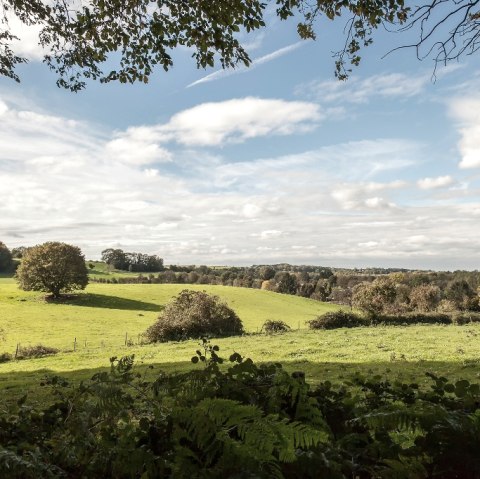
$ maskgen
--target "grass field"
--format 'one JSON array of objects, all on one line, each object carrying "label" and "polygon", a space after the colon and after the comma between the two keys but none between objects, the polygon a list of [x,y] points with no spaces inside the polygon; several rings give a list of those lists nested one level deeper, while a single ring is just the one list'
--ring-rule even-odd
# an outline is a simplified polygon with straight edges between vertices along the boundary
[{"label": "grass field", "polygon": [[[339,307],[297,297],[250,289],[201,285],[187,287],[202,290],[219,295],[237,312],[249,334],[242,337],[215,339],[224,355],[237,351],[258,361],[281,361],[288,369],[305,371],[312,382],[324,379],[339,380],[358,370],[383,374],[390,371],[406,380],[422,381],[426,370],[454,377],[464,377],[478,380],[480,369],[480,325],[454,326],[437,326],[381,327],[312,331],[306,330],[305,321],[325,312]],[[182,285],[90,284],[86,291],[67,303],[55,304],[45,302],[42,294],[19,291],[12,278],[0,278],[0,326],[4,331],[4,340],[0,342],[0,352],[14,352],[17,344],[32,345],[39,343],[59,348],[62,352],[55,356],[32,360],[16,361],[0,364],[0,387],[7,398],[16,396],[27,390],[38,396],[38,384],[47,371],[82,379],[107,366],[110,357],[135,354],[138,365],[156,364],[157,369],[182,370],[192,366],[189,360],[198,346],[197,341],[142,346],[138,344],[139,335],[156,319],[164,304],[186,286]],[[279,319],[288,323],[294,331],[281,335],[256,334],[266,319]],[[134,345],[125,346],[125,333]],[[74,337],[77,341],[74,352]]]}]

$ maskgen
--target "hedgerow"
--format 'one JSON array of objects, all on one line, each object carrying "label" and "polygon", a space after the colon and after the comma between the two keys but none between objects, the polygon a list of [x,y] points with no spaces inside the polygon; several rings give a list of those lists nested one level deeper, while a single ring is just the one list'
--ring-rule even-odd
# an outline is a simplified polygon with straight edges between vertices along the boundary
[{"label": "hedgerow", "polygon": [[349,328],[363,326],[368,326],[370,323],[368,319],[356,313],[342,310],[338,310],[340,311],[328,312],[316,318],[307,322],[310,329],[335,329],[345,327]]},{"label": "hedgerow", "polygon": [[364,326],[387,325],[401,325],[428,324],[449,324],[462,325],[474,322],[480,322],[480,314],[473,312],[464,312],[444,313],[432,312],[424,313],[412,312],[400,314],[371,314],[366,316],[353,312],[338,310],[340,311],[328,312],[314,319],[307,322],[310,329],[327,329],[348,328]]}]

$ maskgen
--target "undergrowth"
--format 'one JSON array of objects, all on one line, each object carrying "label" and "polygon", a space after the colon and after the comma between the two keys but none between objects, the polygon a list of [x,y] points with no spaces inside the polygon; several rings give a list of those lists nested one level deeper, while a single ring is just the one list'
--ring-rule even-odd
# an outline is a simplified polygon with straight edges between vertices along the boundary
[{"label": "undergrowth", "polygon": [[424,390],[414,383],[402,383],[378,376],[355,375],[347,382],[338,386],[325,381],[314,387],[309,385],[301,371],[289,375],[279,363],[259,365],[235,352],[227,359],[220,357],[218,347],[204,340],[191,361],[200,366],[192,371],[180,374],[160,374],[151,381],[135,371],[133,356],[111,359],[111,371],[99,373],[77,386],[58,376],[48,377],[41,385],[53,389],[55,400],[45,407],[29,405],[25,396],[7,411],[0,412],[0,477],[5,478],[188,478],[299,478],[412,478],[480,478],[480,459],[478,452],[480,433],[480,386],[465,380],[453,382],[429,373],[430,387]]}]

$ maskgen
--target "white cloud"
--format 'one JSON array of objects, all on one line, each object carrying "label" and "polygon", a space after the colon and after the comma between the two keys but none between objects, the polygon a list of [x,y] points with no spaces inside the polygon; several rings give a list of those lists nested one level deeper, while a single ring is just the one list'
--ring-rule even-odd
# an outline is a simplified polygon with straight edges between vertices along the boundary
[{"label": "white cloud", "polygon": [[39,34],[42,26],[37,25],[26,25],[19,20],[16,16],[9,16],[8,22],[11,33],[16,36],[19,40],[12,40],[12,46],[16,55],[23,56],[30,60],[37,61],[42,60],[46,52],[39,44]]},{"label": "white cloud", "polygon": [[[150,126],[139,126],[131,127],[122,132],[116,132],[113,138],[105,144],[105,155],[112,160],[132,165],[146,165],[172,161],[172,154],[166,146],[172,142],[188,147],[201,146],[221,146],[227,143],[240,143],[252,138],[273,135],[288,135],[305,132],[314,128],[324,117],[319,106],[313,103],[247,97],[213,103],[203,103],[173,115],[167,123]],[[216,157],[210,157],[208,162],[214,161]]]},{"label": "white cloud", "polygon": [[395,208],[396,206],[394,203],[390,202],[384,198],[380,197],[370,197],[372,198],[367,198],[365,201],[365,206],[372,209],[384,209]]},{"label": "white cloud", "polygon": [[[97,257],[103,248],[114,246],[129,250],[160,254],[169,263],[215,264],[220,256],[223,264],[288,262],[340,265],[382,264],[419,266],[429,264],[426,258],[439,265],[448,256],[454,264],[468,261],[471,268],[480,266],[473,258],[480,245],[478,234],[473,226],[480,215],[478,197],[428,198],[428,204],[416,202],[417,184],[400,180],[404,168],[416,169],[423,154],[422,145],[399,139],[383,139],[343,143],[278,157],[255,158],[245,154],[245,160],[236,162],[209,152],[203,155],[205,144],[216,148],[219,136],[226,142],[236,135],[247,141],[256,109],[239,114],[234,126],[228,124],[219,134],[211,124],[177,123],[173,122],[127,130],[124,134],[102,131],[83,123],[14,104],[2,97],[9,109],[3,108],[0,133],[0,222],[1,240],[11,247],[56,240],[79,244],[89,258]],[[112,154],[111,144],[120,138],[128,138],[131,142],[167,148],[169,142],[177,142],[176,149],[168,149],[172,161],[146,166],[147,152],[135,161],[120,160]],[[208,141],[194,140],[203,147],[197,152],[192,146],[183,151],[181,140],[187,131],[203,128],[217,132]],[[259,135],[278,133],[280,123],[260,128]],[[289,102],[282,102],[280,111],[287,123]],[[183,157],[194,158],[183,164]]]},{"label": "white cloud", "polygon": [[370,195],[373,193],[382,191],[386,192],[401,189],[406,187],[407,183],[403,181],[397,180],[392,182],[386,183],[371,182],[367,183],[345,183],[337,184],[333,187],[332,196],[340,205],[344,210],[365,209],[387,209],[396,208],[395,204],[382,197]]},{"label": "white cloud", "polygon": [[451,101],[449,105],[451,114],[455,120],[459,123],[459,130],[461,138],[458,145],[462,158],[458,166],[463,169],[480,168],[480,98],[468,96],[470,97],[458,98]]},{"label": "white cloud", "polygon": [[[127,132],[123,135],[121,134],[116,138],[107,143],[105,148],[107,155],[113,159],[127,164],[140,165],[145,165],[157,162],[166,162],[171,161],[171,153],[154,141],[150,141],[144,138],[138,138],[136,134],[137,129],[133,129]],[[146,171],[152,171],[151,169]]]},{"label": "white cloud", "polygon": [[318,105],[314,103],[247,97],[219,102],[203,103],[173,115],[167,123],[150,126],[131,127],[123,132],[118,132],[106,146],[107,154],[120,161],[130,164],[146,164],[171,160],[171,154],[164,145],[174,142],[188,147],[199,146],[220,146],[226,143],[240,143],[251,138],[273,135],[290,135],[312,130],[324,117]]},{"label": "white cloud", "polygon": [[428,75],[417,76],[413,76],[400,73],[390,73],[371,76],[363,79],[353,77],[344,82],[336,80],[320,81],[315,81],[307,84],[299,85],[296,89],[296,94],[311,96],[319,101],[328,102],[365,103],[369,101],[373,98],[385,98],[389,97],[402,98],[408,98],[420,94],[431,79]]},{"label": "white cloud", "polygon": [[250,138],[274,134],[281,135],[288,135],[293,133],[311,130],[316,122],[323,118],[318,105],[312,103],[248,97],[240,99],[235,99],[214,103],[205,103],[181,112],[173,116],[167,124],[159,127],[159,132],[184,145],[192,145],[205,146],[220,145],[225,142],[240,142]]},{"label": "white cloud", "polygon": [[434,177],[429,177],[422,179],[417,182],[418,186],[422,189],[427,189],[425,190],[431,189],[440,188],[448,186],[453,185],[455,181],[450,175],[444,175],[446,176],[441,176],[433,178]]},{"label": "white cloud", "polygon": [[283,232],[279,230],[265,230],[267,231],[262,231],[260,234],[260,238],[263,240],[268,240],[273,238],[277,238],[281,236],[282,236]]}]

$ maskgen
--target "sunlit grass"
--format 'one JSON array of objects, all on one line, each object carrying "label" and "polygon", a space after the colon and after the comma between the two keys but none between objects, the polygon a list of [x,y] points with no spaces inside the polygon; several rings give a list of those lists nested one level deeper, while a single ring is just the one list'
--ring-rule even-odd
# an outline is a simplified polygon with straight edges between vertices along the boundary
[{"label": "sunlit grass", "polygon": [[[5,341],[0,342],[0,351],[14,353],[17,343],[24,345],[41,343],[61,349],[58,355],[39,359],[8,362],[0,365],[0,387],[8,398],[27,390],[38,396],[38,384],[46,371],[70,375],[78,379],[87,378],[100,368],[108,367],[110,357],[135,354],[137,363],[142,367],[152,364],[167,370],[185,370],[193,365],[188,361],[198,346],[197,341],[148,345],[138,344],[142,332],[154,322],[164,304],[186,287],[217,294],[236,310],[249,334],[242,337],[214,339],[225,358],[235,350],[257,361],[281,361],[289,370],[304,370],[311,381],[326,379],[337,381],[356,371],[384,374],[390,372],[407,380],[423,381],[425,371],[429,370],[452,378],[459,377],[477,379],[480,371],[480,324],[461,326],[422,325],[403,327],[379,327],[315,331],[307,331],[305,322],[323,312],[338,307],[297,297],[250,289],[202,285],[126,285],[90,284],[86,291],[67,303],[55,304],[45,302],[43,294],[19,291],[12,279],[0,279],[0,326],[5,332]],[[283,320],[292,327],[292,332],[270,336],[256,333],[266,319]],[[131,342],[131,346],[125,346],[125,333]]]}]

